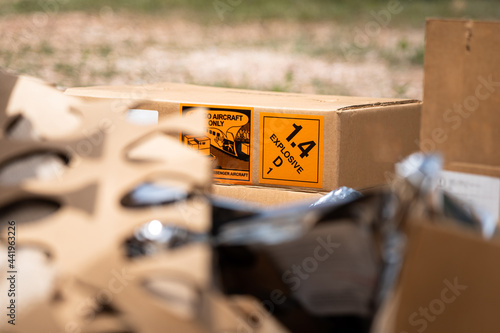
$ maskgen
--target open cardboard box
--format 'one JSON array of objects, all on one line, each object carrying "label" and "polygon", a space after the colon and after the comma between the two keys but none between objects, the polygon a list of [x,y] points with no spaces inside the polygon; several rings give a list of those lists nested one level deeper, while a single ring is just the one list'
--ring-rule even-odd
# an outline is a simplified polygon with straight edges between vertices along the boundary
[{"label": "open cardboard box", "polygon": [[[500,201],[500,151],[497,146],[500,141],[500,114],[498,110],[500,103],[500,22],[484,22],[465,20],[432,20],[427,21],[425,61],[424,101],[422,112],[421,151],[442,151],[447,172],[443,172],[442,187],[464,200],[486,209],[498,220]],[[500,256],[500,240],[496,237],[489,241],[464,229],[440,226],[431,221],[417,221],[409,223],[407,252],[401,275],[392,300],[388,305],[375,331],[380,333],[445,332],[500,332],[500,318],[497,313],[500,306],[500,291],[497,284],[500,279],[500,269],[497,263]]]},{"label": "open cardboard box", "polygon": [[[500,318],[497,314],[500,303],[500,291],[497,286],[500,279],[500,269],[497,264],[500,253],[500,240],[496,238],[492,240],[486,240],[470,230],[454,225],[454,222],[423,220],[412,220],[407,225],[407,248],[401,273],[392,294],[379,314],[372,331],[376,333],[467,332],[500,332]],[[253,202],[263,206],[289,205],[300,202],[305,203],[317,200],[323,193],[304,192],[258,187],[215,185],[213,191],[216,195]]]}]

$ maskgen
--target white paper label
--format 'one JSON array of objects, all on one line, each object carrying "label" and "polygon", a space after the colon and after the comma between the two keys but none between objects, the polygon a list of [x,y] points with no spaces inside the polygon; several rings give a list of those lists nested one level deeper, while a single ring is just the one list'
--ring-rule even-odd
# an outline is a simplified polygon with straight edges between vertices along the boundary
[{"label": "white paper label", "polygon": [[444,190],[465,202],[468,203],[477,208],[485,211],[492,215],[495,221],[498,221],[500,205],[500,179],[492,177],[451,171],[442,171],[440,182],[440,187]]},{"label": "white paper label", "polygon": [[128,113],[127,114],[127,119],[128,121],[138,125],[150,125],[157,124],[158,122],[158,111],[153,110],[135,109],[130,109]]}]

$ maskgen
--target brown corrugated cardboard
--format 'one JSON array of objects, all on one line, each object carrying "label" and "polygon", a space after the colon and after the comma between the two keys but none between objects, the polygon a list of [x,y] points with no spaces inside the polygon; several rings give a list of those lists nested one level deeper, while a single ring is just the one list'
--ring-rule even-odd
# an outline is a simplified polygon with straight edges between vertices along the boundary
[{"label": "brown corrugated cardboard", "polygon": [[[0,233],[4,235],[0,250],[7,258],[7,243],[10,247],[9,277],[18,290],[12,289],[10,297],[0,297],[1,308],[11,307],[9,324],[7,320],[0,322],[0,332],[40,332],[69,330],[89,331],[86,326],[96,317],[84,315],[98,312],[102,307],[97,291],[107,291],[107,305],[117,309],[116,313],[126,313],[127,325],[115,327],[123,318],[109,314],[114,321],[113,330],[134,327],[142,331],[159,331],[166,320],[172,320],[171,325],[175,331],[195,332],[194,328],[210,325],[193,323],[183,320],[175,321],[175,317],[169,310],[150,301],[151,294],[144,287],[146,281],[166,267],[163,260],[178,274],[187,274],[199,293],[209,280],[211,256],[209,246],[194,246],[186,253],[187,257],[166,253],[172,258],[130,261],[126,254],[126,240],[147,222],[159,218],[166,221],[204,230],[210,227],[210,208],[208,203],[185,202],[181,205],[154,205],[154,209],[132,208],[122,203],[129,192],[148,182],[178,182],[182,188],[208,189],[211,181],[211,166],[206,159],[179,143],[176,134],[180,130],[197,136],[205,133],[206,114],[202,112],[188,121],[178,115],[155,126],[138,126],[126,122],[124,116],[131,104],[113,110],[112,100],[88,104],[78,98],[66,96],[50,85],[28,77],[18,77],[0,72],[0,123],[4,126],[0,131],[0,165],[3,167],[38,152],[57,153],[67,159],[65,170],[50,180],[19,174],[20,182],[0,185],[0,213],[2,221]],[[40,270],[30,268],[31,260],[19,260],[27,247],[44,254],[44,259],[52,274],[39,282]],[[21,121],[31,124],[31,133],[24,133],[23,140],[11,138],[9,129]],[[125,270],[135,278],[112,288],[109,283],[115,274]],[[49,216],[36,214],[38,208],[37,201],[53,203],[56,208]],[[154,143],[161,142],[168,149],[158,150]],[[102,321],[92,326],[98,331],[103,331]],[[7,295],[5,282],[0,284],[2,295]],[[78,122],[74,125],[71,115],[77,115]],[[87,309],[82,311],[81,305],[85,302]],[[186,269],[185,261],[190,261],[190,267]],[[181,163],[167,163],[175,159]]]},{"label": "brown corrugated cardboard", "polygon": [[407,253],[392,309],[385,321],[386,326],[376,331],[381,333],[420,332],[500,332],[500,318],[497,313],[500,306],[498,283],[500,276],[500,269],[497,264],[500,253],[500,244],[498,240],[487,241],[467,230],[439,226],[426,221],[410,223]]},{"label": "brown corrugated cardboard", "polygon": [[417,150],[420,122],[420,102],[412,100],[388,99],[310,95],[253,91],[167,83],[144,86],[130,86],[71,88],[65,93],[90,98],[114,98],[118,105],[134,100],[143,100],[141,109],[158,110],[160,118],[170,113],[188,113],[192,107],[208,107],[208,137],[211,141],[211,154],[215,162],[214,177],[219,182],[253,185],[266,185],[330,191],[343,185],[359,189],[372,188],[386,183],[386,173],[392,172],[393,164],[405,156]]},{"label": "brown corrugated cardboard", "polygon": [[[487,22],[456,20],[429,20],[427,24],[425,64],[424,104],[422,115],[421,146],[423,150],[439,150],[444,154],[446,166],[456,171],[483,170],[484,174],[500,176],[500,152],[497,148],[497,144],[500,140],[500,115],[497,111],[500,100],[500,22]],[[490,169],[499,168],[494,172]]]},{"label": "brown corrugated cardboard", "polygon": [[[500,141],[500,114],[497,109],[500,104],[500,22],[486,22],[462,20],[429,20],[427,24],[425,62],[424,102],[422,111],[421,146],[422,151],[439,151],[443,153],[446,170],[496,177],[500,177],[500,150],[496,147]],[[460,176],[455,174],[453,181],[470,185],[466,189],[462,185],[458,195],[466,194],[483,200],[487,191],[495,191],[494,197],[498,197],[499,189],[485,189],[480,187],[477,182],[467,179],[467,175]],[[499,216],[499,201],[491,213],[495,216]]]},{"label": "brown corrugated cardboard", "polygon": [[[206,133],[205,112],[190,113],[189,118],[178,116],[166,117],[156,126],[139,126],[126,122],[124,115],[134,105],[125,105],[115,110],[111,100],[88,104],[79,98],[65,96],[55,88],[31,78],[9,75],[0,71],[0,123],[4,125],[0,132],[0,170],[13,162],[40,151],[57,153],[69,158],[65,172],[50,180],[32,177],[32,173],[18,175],[22,180],[15,183],[0,182],[0,232],[3,236],[0,247],[5,259],[2,269],[0,305],[7,315],[0,323],[0,332],[93,332],[116,331],[159,332],[167,327],[174,332],[286,332],[282,325],[266,313],[265,307],[250,296],[226,297],[212,287],[212,250],[210,244],[198,242],[168,250],[167,242],[147,236],[148,250],[132,259],[130,240],[139,240],[136,236],[146,228],[151,235],[161,233],[161,229],[150,230],[151,225],[177,227],[186,232],[206,232],[211,225],[209,202],[195,194],[207,192],[211,182],[211,165],[207,159],[179,142],[177,134],[180,130],[198,138]],[[150,182],[172,193],[186,191],[185,195],[175,196],[172,202],[151,202],[152,197],[123,200]],[[32,215],[40,208],[33,202],[40,201],[58,203],[57,211],[37,219]],[[25,120],[32,127],[21,139],[12,137],[10,129]],[[26,255],[26,251],[39,253],[39,261]],[[79,122],[74,126],[70,126],[74,114]],[[255,315],[259,314],[259,326],[255,326]],[[51,274],[41,274],[43,265]],[[203,140],[189,143],[204,146]],[[149,245],[156,242],[158,246],[152,251]],[[28,168],[20,168],[17,173],[22,173]],[[152,191],[157,200],[158,192]]]},{"label": "brown corrugated cardboard", "polygon": [[328,192],[313,192],[293,191],[288,189],[254,186],[232,186],[228,184],[217,184],[212,187],[213,194],[219,196],[241,201],[247,203],[252,203],[261,206],[271,206],[288,205],[303,202],[313,202],[317,200]]}]

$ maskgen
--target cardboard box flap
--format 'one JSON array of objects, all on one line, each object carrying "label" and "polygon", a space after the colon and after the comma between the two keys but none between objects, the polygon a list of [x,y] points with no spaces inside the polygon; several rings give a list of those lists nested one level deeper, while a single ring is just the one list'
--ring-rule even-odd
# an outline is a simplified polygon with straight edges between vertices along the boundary
[{"label": "cardboard box flap", "polygon": [[500,252],[500,244],[498,240],[486,241],[479,236],[460,229],[433,225],[426,221],[414,223],[411,227],[408,250],[398,288],[401,293],[398,306],[395,332],[490,332],[498,332],[500,328],[500,318],[498,314],[500,300],[497,288],[500,277],[500,269],[497,263]]},{"label": "cardboard box flap", "polygon": [[246,90],[226,88],[209,87],[174,83],[159,83],[145,86],[106,86],[71,88],[67,89],[66,94],[80,96],[103,98],[136,99],[142,99],[157,102],[169,102],[214,105],[253,106],[267,108],[280,108],[317,111],[328,111],[366,108],[384,105],[414,103],[418,101],[413,100],[378,98],[342,96],[314,95]]},{"label": "cardboard box flap", "polygon": [[446,164],[453,162],[468,163],[496,166],[500,166],[500,151],[497,147],[500,137],[500,117],[497,109],[500,102],[500,22],[483,22],[463,20],[428,20],[427,25],[425,61],[424,103],[422,115],[421,148],[425,151],[437,150],[443,152]]}]

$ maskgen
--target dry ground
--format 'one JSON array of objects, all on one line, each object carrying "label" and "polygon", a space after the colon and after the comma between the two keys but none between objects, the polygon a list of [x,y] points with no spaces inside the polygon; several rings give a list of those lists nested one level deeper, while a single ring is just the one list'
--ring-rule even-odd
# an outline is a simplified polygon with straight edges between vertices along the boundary
[{"label": "dry ground", "polygon": [[0,18],[0,67],[40,77],[66,87],[71,86],[114,84],[136,84],[165,81],[257,89],[311,93],[389,97],[422,98],[424,29],[387,27],[365,40],[356,39],[358,32],[364,28],[365,22],[342,26],[335,23],[300,23],[288,21],[273,21],[211,25],[206,25],[171,17],[119,14],[106,7],[96,14],[79,13],[12,15]]}]

